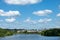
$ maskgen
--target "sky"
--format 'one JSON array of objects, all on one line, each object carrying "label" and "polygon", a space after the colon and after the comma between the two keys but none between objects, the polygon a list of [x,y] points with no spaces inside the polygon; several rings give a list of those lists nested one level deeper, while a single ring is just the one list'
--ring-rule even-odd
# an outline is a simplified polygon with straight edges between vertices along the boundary
[{"label": "sky", "polygon": [[0,27],[2,28],[15,29],[39,29],[52,28],[60,28],[60,0],[0,0]]}]

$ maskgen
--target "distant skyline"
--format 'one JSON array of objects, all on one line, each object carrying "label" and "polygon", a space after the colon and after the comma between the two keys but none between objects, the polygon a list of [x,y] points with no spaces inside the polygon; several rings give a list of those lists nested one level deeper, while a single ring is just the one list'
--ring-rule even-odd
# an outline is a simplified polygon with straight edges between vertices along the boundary
[{"label": "distant skyline", "polygon": [[17,29],[38,29],[51,28],[60,28],[60,0],[0,0],[0,27],[3,28]]}]

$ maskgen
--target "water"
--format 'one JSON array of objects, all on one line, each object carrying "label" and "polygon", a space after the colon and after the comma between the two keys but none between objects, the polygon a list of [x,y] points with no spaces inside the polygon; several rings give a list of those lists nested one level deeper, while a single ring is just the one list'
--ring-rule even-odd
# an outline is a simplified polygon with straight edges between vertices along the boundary
[{"label": "water", "polygon": [[17,35],[10,36],[4,37],[0,37],[0,40],[60,40],[60,37],[47,37],[36,34],[19,34]]}]

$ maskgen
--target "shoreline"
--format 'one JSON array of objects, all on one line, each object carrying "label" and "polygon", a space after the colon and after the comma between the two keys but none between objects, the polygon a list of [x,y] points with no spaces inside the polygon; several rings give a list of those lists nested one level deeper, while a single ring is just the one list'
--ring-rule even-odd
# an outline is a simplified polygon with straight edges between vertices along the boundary
[{"label": "shoreline", "polygon": [[4,29],[0,28],[0,37],[11,36],[17,34],[38,34],[43,36],[54,37],[52,36],[56,37],[54,36],[60,36],[60,29],[55,28],[55,29],[42,30],[39,31],[35,30],[31,30],[19,29]]}]

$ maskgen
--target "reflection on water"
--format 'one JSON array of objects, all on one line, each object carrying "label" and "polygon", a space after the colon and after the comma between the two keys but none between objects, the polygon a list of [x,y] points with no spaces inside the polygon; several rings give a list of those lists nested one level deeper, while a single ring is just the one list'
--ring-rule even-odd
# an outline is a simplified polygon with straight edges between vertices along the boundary
[{"label": "reflection on water", "polygon": [[22,34],[18,35],[20,34],[16,35],[4,37],[1,37],[0,40],[60,40],[60,37],[46,37],[36,34]]}]

